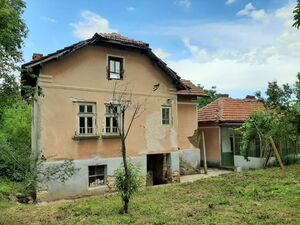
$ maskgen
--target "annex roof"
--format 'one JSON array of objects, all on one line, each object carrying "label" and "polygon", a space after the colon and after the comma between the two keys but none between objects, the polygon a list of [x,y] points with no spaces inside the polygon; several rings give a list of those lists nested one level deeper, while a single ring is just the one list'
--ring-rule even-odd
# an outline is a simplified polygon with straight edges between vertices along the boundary
[{"label": "annex roof", "polygon": [[198,122],[244,122],[250,115],[256,111],[265,109],[263,103],[258,101],[254,98],[235,99],[228,97],[220,97],[211,103],[202,108],[198,110]]},{"label": "annex roof", "polygon": [[178,90],[177,93],[179,95],[197,96],[202,97],[208,97],[208,95],[200,88],[195,85],[189,80],[182,79],[180,80],[182,84],[189,88],[188,90]]}]

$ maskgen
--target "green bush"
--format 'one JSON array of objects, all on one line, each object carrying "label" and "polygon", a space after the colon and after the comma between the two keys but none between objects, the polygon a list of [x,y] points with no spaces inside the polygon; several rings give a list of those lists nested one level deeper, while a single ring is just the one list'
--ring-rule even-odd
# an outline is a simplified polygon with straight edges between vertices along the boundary
[{"label": "green bush", "polygon": [[30,170],[31,140],[31,106],[26,102],[22,100],[18,100],[12,107],[5,109],[3,115],[0,126],[0,177],[6,177],[13,181],[24,181],[26,173]]},{"label": "green bush", "polygon": [[118,169],[114,172],[115,179],[115,184],[117,189],[121,196],[124,205],[128,204],[129,201],[135,192],[137,192],[139,187],[141,186],[143,179],[141,175],[140,168],[140,167],[130,162],[127,163],[128,169],[128,179],[125,178],[125,170],[123,165]]}]

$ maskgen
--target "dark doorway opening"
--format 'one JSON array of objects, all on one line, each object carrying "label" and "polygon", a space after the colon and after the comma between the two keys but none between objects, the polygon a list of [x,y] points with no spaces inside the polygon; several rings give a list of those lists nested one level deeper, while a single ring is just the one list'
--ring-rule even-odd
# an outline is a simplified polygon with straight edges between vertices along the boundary
[{"label": "dark doorway opening", "polygon": [[156,185],[168,183],[168,174],[169,176],[168,170],[170,167],[168,166],[169,162],[168,157],[169,159],[169,154],[150,154],[152,155],[147,155],[147,185]]}]

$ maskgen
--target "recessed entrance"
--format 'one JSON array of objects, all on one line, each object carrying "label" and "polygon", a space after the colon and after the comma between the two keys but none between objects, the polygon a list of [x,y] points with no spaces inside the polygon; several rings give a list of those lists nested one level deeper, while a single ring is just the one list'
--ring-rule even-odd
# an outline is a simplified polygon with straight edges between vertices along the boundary
[{"label": "recessed entrance", "polygon": [[171,174],[170,169],[170,154],[149,154],[151,155],[147,155],[147,185],[156,185],[168,183],[170,179]]}]

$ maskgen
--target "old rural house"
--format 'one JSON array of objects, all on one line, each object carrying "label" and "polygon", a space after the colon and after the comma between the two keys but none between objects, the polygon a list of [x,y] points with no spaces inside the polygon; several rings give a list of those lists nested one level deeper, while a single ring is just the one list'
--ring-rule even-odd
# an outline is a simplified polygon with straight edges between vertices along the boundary
[{"label": "old rural house", "polygon": [[[202,90],[194,86],[191,82],[183,80],[160,59],[154,54],[148,44],[113,33],[114,34],[96,34],[91,38],[72,45],[45,56],[34,54],[32,61],[23,65],[23,69],[30,69],[37,77],[31,76],[23,71],[22,80],[27,84],[41,87],[43,95],[38,97],[33,107],[32,147],[34,151],[40,151],[46,159],[48,165],[59,163],[66,159],[73,159],[76,167],[80,169],[73,177],[64,184],[53,182],[47,184],[46,194],[48,198],[55,199],[68,196],[97,192],[105,188],[114,172],[120,165],[121,161],[120,142],[115,121],[120,119],[113,116],[107,103],[111,101],[115,82],[128,85],[133,98],[140,99],[148,98],[144,113],[135,120],[127,139],[127,152],[132,161],[140,164],[143,174],[151,174],[153,184],[164,183],[166,167],[170,168],[174,176],[178,176],[180,157],[185,158],[192,165],[198,166],[200,161],[199,149],[194,148],[187,139],[197,127],[197,108],[196,97],[207,96]],[[155,92],[150,95],[154,86],[160,86]]]},{"label": "old rural house", "polygon": [[243,156],[240,155],[240,144],[241,138],[233,129],[241,126],[250,115],[257,110],[263,110],[264,108],[263,104],[257,101],[254,96],[248,96],[244,99],[233,99],[227,96],[219,98],[198,111],[198,120],[199,130],[204,132],[205,136],[207,160],[208,165],[219,167],[232,167],[255,168],[261,167],[264,161],[261,157],[260,145],[258,139],[254,141],[251,145],[250,153],[249,157],[250,161],[246,161]]}]

